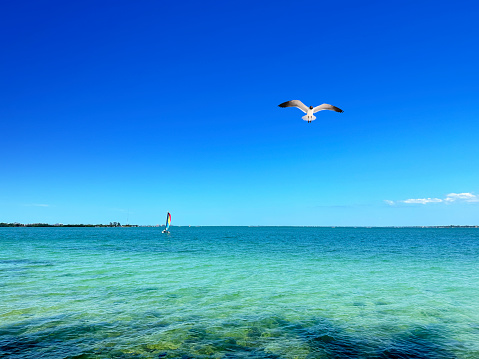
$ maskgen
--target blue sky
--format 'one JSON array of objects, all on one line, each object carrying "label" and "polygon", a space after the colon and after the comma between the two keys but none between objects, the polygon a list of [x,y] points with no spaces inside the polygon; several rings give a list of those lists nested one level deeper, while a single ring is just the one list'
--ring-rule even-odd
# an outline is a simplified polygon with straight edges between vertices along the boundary
[{"label": "blue sky", "polygon": [[[405,1],[401,2],[314,1],[286,2],[146,1],[27,1],[3,2],[0,17],[2,52],[0,59],[0,150],[3,158],[0,168],[0,222],[107,223],[159,224],[170,210],[173,225],[285,225],[366,226],[479,224],[479,57],[477,17],[479,6],[474,2]],[[280,109],[277,104],[296,98],[308,105],[332,104],[344,109],[344,113],[321,111],[310,125],[301,120],[302,112],[294,108]]]}]

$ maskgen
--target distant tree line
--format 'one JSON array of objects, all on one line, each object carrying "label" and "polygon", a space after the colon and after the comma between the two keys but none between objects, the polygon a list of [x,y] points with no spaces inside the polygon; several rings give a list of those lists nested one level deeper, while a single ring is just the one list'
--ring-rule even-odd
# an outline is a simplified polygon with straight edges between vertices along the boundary
[{"label": "distant tree line", "polygon": [[123,226],[118,222],[111,222],[108,224],[55,224],[39,223],[25,224],[14,222],[16,223],[8,223],[0,222],[0,227],[138,227],[138,225],[127,225]]}]

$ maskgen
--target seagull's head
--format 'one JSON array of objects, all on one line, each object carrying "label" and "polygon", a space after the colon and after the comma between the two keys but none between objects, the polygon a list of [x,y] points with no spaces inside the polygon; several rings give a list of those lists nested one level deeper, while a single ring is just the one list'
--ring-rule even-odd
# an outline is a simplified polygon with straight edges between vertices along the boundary
[{"label": "seagull's head", "polygon": [[311,109],[313,109],[313,106],[308,107]]}]

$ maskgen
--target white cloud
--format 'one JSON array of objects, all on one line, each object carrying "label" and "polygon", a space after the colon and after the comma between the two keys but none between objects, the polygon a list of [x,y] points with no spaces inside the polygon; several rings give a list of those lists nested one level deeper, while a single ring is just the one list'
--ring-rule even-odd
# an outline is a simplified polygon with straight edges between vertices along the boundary
[{"label": "white cloud", "polygon": [[444,199],[436,198],[415,198],[403,200],[394,201],[390,200],[384,200],[384,202],[392,206],[399,203],[412,204],[423,204],[423,205],[431,203],[444,203],[448,204],[456,202],[466,202],[470,203],[479,202],[479,196],[471,193],[448,193]]},{"label": "white cloud", "polygon": [[479,196],[475,195],[471,193],[451,193],[446,196],[445,202],[450,202],[461,201],[470,202],[479,202]]},{"label": "white cloud", "polygon": [[25,206],[41,207],[49,207],[49,205],[47,204],[26,204]]},{"label": "white cloud", "polygon": [[421,204],[434,203],[438,203],[443,202],[443,200],[438,198],[424,198],[420,199],[408,199],[400,202],[411,204]]}]

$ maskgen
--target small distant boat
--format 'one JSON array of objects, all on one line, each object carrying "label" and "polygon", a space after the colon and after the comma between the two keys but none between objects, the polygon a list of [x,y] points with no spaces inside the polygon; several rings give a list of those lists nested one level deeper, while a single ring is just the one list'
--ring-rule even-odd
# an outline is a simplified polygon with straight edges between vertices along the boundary
[{"label": "small distant boat", "polygon": [[169,228],[171,221],[171,215],[168,211],[166,221],[166,228],[161,232],[164,233],[169,234],[170,232],[169,233]]}]

